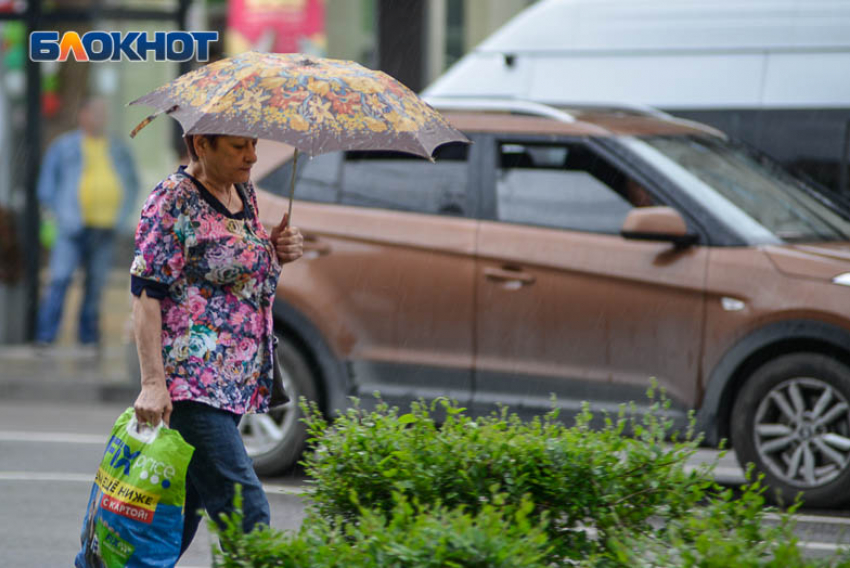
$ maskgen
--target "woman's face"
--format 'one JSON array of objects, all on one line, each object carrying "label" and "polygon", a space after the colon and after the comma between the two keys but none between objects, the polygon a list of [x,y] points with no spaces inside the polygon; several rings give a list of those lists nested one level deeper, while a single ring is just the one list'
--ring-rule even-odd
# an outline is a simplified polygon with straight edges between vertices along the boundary
[{"label": "woman's face", "polygon": [[256,150],[257,138],[229,136],[222,135],[217,138],[215,148],[207,138],[199,139],[200,147],[199,158],[203,165],[206,175],[223,183],[245,183],[249,181],[251,167],[257,160]]}]

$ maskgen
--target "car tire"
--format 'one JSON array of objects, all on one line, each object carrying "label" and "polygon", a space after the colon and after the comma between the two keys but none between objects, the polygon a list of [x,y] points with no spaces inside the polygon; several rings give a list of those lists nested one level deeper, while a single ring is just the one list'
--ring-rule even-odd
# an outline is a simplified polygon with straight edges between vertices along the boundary
[{"label": "car tire", "polygon": [[279,336],[278,353],[282,370],[284,386],[290,399],[287,404],[266,414],[253,414],[245,415],[240,423],[240,431],[248,453],[254,464],[254,468],[258,475],[274,475],[284,473],[296,464],[306,445],[307,435],[306,426],[302,423],[303,413],[299,405],[302,396],[309,401],[316,401],[318,396],[315,378],[304,356],[292,342]]},{"label": "car tire", "polygon": [[776,358],[758,368],[745,383],[735,401],[731,419],[732,443],[740,464],[746,469],[748,463],[754,463],[758,471],[764,473],[766,483],[770,488],[765,494],[780,505],[791,505],[800,492],[805,505],[817,508],[833,508],[846,503],[850,497],[850,367],[832,357],[815,353],[793,353]]}]

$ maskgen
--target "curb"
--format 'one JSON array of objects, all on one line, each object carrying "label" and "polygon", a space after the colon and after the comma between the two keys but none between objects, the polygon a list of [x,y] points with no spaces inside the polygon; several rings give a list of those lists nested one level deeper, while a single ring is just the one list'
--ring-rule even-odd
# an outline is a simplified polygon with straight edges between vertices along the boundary
[{"label": "curb", "polygon": [[0,381],[0,399],[4,402],[18,401],[27,402],[62,402],[79,404],[105,402],[110,403],[123,403],[132,404],[139,392],[139,387],[130,385],[114,384],[83,383],[70,380],[53,380],[49,381],[39,380],[14,379]]}]

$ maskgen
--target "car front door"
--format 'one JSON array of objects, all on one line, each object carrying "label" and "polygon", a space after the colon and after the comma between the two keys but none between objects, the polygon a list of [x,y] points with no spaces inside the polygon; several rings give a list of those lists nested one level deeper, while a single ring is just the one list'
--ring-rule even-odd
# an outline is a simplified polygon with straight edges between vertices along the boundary
[{"label": "car front door", "polygon": [[550,396],[555,394],[559,408],[575,412],[586,399],[595,408],[616,409],[619,403],[633,400],[641,405],[651,377],[656,377],[681,411],[697,401],[707,255],[706,247],[677,248],[670,243],[626,240],[618,234],[624,218],[633,207],[659,204],[648,190],[583,140],[552,141],[507,137],[490,140],[486,155],[493,161],[483,187],[482,208],[484,218],[477,235],[476,302],[475,410],[485,412],[496,403],[506,403],[522,414],[537,414],[551,407]]}]

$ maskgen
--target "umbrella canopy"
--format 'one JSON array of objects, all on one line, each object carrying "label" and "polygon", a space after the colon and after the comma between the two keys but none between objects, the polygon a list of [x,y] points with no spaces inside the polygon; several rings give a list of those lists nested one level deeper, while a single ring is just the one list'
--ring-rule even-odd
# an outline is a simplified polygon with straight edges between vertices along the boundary
[{"label": "umbrella canopy", "polygon": [[430,159],[435,148],[443,143],[455,141],[468,142],[467,138],[409,89],[385,73],[368,69],[354,62],[313,57],[300,54],[284,54],[249,52],[215,62],[179,77],[173,81],[130,103],[156,107],[158,111],[134,129],[132,136],[163,111],[178,120],[186,134],[220,134],[261,138],[284,142],[311,156],[339,150],[391,150],[415,154]]}]

